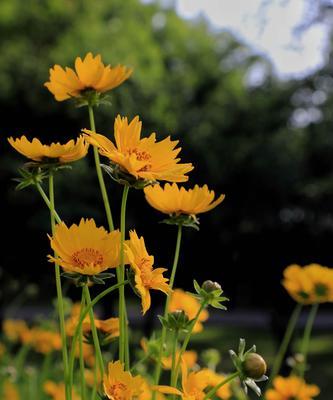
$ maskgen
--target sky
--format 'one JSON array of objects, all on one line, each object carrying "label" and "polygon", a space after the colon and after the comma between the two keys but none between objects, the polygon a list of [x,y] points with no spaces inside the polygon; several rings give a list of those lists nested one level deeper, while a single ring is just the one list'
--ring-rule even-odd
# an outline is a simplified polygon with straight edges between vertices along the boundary
[{"label": "sky", "polygon": [[295,30],[309,13],[308,0],[174,0],[174,5],[179,15],[191,19],[204,15],[210,22],[214,28],[230,31],[247,44],[257,53],[269,58],[273,64],[275,72],[281,79],[296,78],[301,78],[313,72],[325,64],[329,40],[329,28],[322,23],[317,23],[297,35]]}]

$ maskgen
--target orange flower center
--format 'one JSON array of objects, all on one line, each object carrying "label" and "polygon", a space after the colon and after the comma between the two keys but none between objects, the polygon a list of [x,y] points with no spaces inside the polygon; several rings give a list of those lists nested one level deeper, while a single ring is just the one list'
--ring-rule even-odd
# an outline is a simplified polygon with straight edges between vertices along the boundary
[{"label": "orange flower center", "polygon": [[151,275],[152,267],[151,262],[149,258],[143,257],[138,264],[138,266],[141,272],[141,278],[144,285],[145,286],[149,286],[149,285],[151,281]]},{"label": "orange flower center", "polygon": [[127,386],[125,384],[118,382],[111,386],[111,388],[110,393],[113,399],[116,400],[125,400]]},{"label": "orange flower center", "polygon": [[[129,155],[134,154],[136,155],[138,161],[147,161],[151,159],[152,158],[151,154],[145,151],[138,150],[137,148],[136,148],[128,150],[129,154]],[[140,171],[148,171],[151,169],[152,165],[147,163],[147,164],[140,169]]]},{"label": "orange flower center", "polygon": [[75,264],[80,267],[83,268],[86,266],[98,266],[102,264],[103,262],[103,256],[98,250],[91,248],[83,248],[78,251],[72,254],[72,258]]}]

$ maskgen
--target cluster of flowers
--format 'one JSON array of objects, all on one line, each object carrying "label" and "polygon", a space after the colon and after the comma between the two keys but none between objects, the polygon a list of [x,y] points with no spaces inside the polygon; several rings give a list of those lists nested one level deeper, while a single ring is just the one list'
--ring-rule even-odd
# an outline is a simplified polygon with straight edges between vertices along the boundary
[{"label": "cluster of flowers", "polygon": [[[212,210],[224,200],[224,195],[215,198],[215,193],[205,185],[187,189],[177,184],[189,180],[187,175],[193,168],[192,163],[182,163],[179,157],[181,149],[176,141],[168,137],[158,142],[155,133],[141,138],[142,124],[138,116],[129,121],[126,117],[116,116],[114,124],[113,140],[96,132],[93,109],[97,105],[107,103],[107,92],[118,86],[130,77],[132,70],[123,66],[105,66],[100,57],[88,53],[83,60],[79,56],[75,62],[75,70],[55,65],[50,71],[50,80],[45,85],[58,101],[73,99],[79,106],[88,106],[91,129],[83,129],[79,137],[64,144],[56,143],[44,145],[35,137],[31,142],[24,136],[18,139],[8,138],[10,145],[30,160],[20,171],[18,190],[32,185],[37,189],[50,210],[51,222],[50,246],[55,253],[48,256],[50,262],[54,263],[60,331],[27,326],[24,322],[6,321],[3,329],[9,341],[20,341],[23,345],[45,354],[62,350],[64,379],[57,383],[45,379],[42,383],[45,393],[55,400],[78,400],[78,386],[81,400],[86,400],[89,393],[92,399],[101,398],[116,400],[147,399],[162,399],[165,395],[178,396],[185,400],[229,399],[239,393],[241,382],[244,389],[251,388],[260,396],[261,392],[256,383],[267,379],[265,361],[256,352],[255,345],[245,352],[245,341],[241,339],[238,352],[229,351],[236,371],[227,376],[216,371],[216,363],[208,368],[198,368],[196,352],[186,350],[192,334],[202,330],[204,321],[208,318],[208,307],[225,310],[223,292],[218,282],[206,281],[201,285],[194,281],[195,293],[188,293],[174,287],[183,227],[199,229],[199,214]],[[82,219],[78,224],[66,225],[55,210],[54,195],[54,175],[63,166],[87,156],[90,145],[93,149],[96,170],[109,229],[98,227],[93,219]],[[128,192],[132,188],[143,190],[147,202],[155,209],[166,215],[165,223],[178,226],[173,266],[168,279],[164,275],[168,269],[154,267],[154,257],[148,253],[144,238],[134,230],[126,231],[126,209]],[[128,284],[141,299],[142,314],[151,308],[151,290],[158,290],[166,295],[164,315],[159,317],[162,325],[161,332],[141,341],[143,357],[131,366],[133,356],[130,352],[125,290]],[[315,265],[303,268],[294,265],[286,269],[283,284],[293,297],[302,304],[316,304],[333,299],[333,283],[332,270]],[[316,386],[306,384],[304,380],[306,357],[292,376],[284,378],[277,375],[285,351],[283,347],[272,372],[273,386],[265,394],[267,400],[309,400],[320,392]],[[104,180],[103,171],[123,187],[119,229],[115,230],[108,195]],[[100,321],[94,314],[93,308],[100,300],[113,291],[118,291],[118,317]],[[61,276],[70,280],[83,291],[81,304],[73,306],[70,315],[65,316]],[[91,299],[89,286],[104,284],[114,276],[110,271],[115,271],[118,282]],[[100,349],[112,341],[118,344],[118,357],[110,359],[105,370],[105,356]],[[4,399],[19,399],[12,381],[7,379],[3,385]],[[170,370],[169,385],[160,385],[162,370]],[[75,358],[79,359],[79,386],[75,381]],[[45,179],[49,181],[49,191],[47,195],[42,186]],[[100,155],[109,160],[107,165],[100,164]],[[159,181],[169,182],[162,186]],[[146,366],[153,366],[153,372]]]}]

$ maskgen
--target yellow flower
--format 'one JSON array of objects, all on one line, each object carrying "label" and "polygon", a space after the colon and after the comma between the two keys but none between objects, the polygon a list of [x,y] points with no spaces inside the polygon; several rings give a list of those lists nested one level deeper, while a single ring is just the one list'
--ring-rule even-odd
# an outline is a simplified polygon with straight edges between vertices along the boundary
[{"label": "yellow flower", "polygon": [[117,268],[119,263],[120,232],[117,230],[109,233],[102,227],[97,228],[93,219],[85,220],[82,218],[79,225],[74,224],[68,228],[63,222],[56,225],[53,237],[49,237],[52,248],[59,258],[48,255],[50,261],[57,263],[63,267],[66,271],[86,275],[95,275],[109,268]]},{"label": "yellow flower", "polygon": [[320,393],[319,387],[315,385],[307,385],[304,380],[296,376],[290,376],[285,378],[281,376],[279,376],[274,379],[273,384],[273,389],[268,389],[265,395],[266,400],[288,400],[292,399],[297,400],[311,400]]},{"label": "yellow flower", "polygon": [[206,394],[204,390],[206,389],[209,384],[209,375],[206,370],[202,370],[197,372],[192,372],[188,373],[186,364],[182,360],[182,391],[179,390],[173,387],[160,385],[153,387],[153,389],[166,394],[175,394],[181,396],[183,400],[203,400]]},{"label": "yellow flower", "polygon": [[53,143],[50,145],[45,145],[40,142],[39,139],[35,138],[30,142],[24,135],[20,138],[15,139],[11,138],[8,138],[8,142],[20,153],[28,158],[38,162],[49,161],[51,159],[60,163],[67,163],[76,161],[86,156],[88,150],[89,144],[84,140],[83,135],[77,138],[76,143],[73,139],[64,144],[57,143]]},{"label": "yellow flower", "polygon": [[283,285],[293,299],[298,302],[304,304],[310,304],[328,302],[333,302],[333,269],[316,264],[312,264],[301,267],[298,265],[293,264],[286,268],[284,272],[284,278],[282,282]]},{"label": "yellow flower", "polygon": [[18,390],[14,384],[11,381],[7,380],[3,383],[3,394],[1,398],[4,400],[20,400],[20,396]]},{"label": "yellow flower", "polygon": [[167,270],[164,268],[159,268],[153,269],[154,257],[148,254],[143,237],[139,237],[135,231],[130,231],[130,240],[125,245],[125,252],[129,263],[134,272],[135,286],[136,289],[141,298],[142,304],[142,311],[144,315],[151,305],[150,289],[159,290],[167,294],[169,293],[170,289],[167,283],[168,279],[163,277],[163,272]]},{"label": "yellow flower", "polygon": [[22,340],[22,336],[25,332],[29,331],[29,329],[25,321],[23,320],[16,320],[8,319],[3,322],[3,324],[2,328],[5,335],[10,341],[15,342],[21,340]]},{"label": "yellow flower", "polygon": [[[151,390],[151,386],[147,380],[145,379],[143,379],[142,393],[138,396],[138,400],[151,400],[152,398],[153,391]],[[156,399],[159,400],[164,400],[165,398],[165,396],[161,393],[157,393]]]},{"label": "yellow flower", "polygon": [[[172,291],[169,307],[169,313],[178,310],[183,310],[191,321],[195,317],[200,307],[199,301],[192,295],[183,291],[182,289],[176,289]],[[207,321],[209,314],[205,308],[200,314],[197,322],[194,326],[193,333],[202,332],[203,328],[202,322]]]},{"label": "yellow flower", "polygon": [[193,167],[191,163],[179,164],[180,158],[176,158],[182,148],[175,149],[179,141],[171,141],[170,136],[159,142],[156,141],[156,134],[152,133],[149,137],[140,138],[141,132],[141,122],[137,115],[129,124],[127,118],[118,116],[115,120],[114,129],[114,133],[116,146],[106,137],[90,130],[82,130],[86,135],[86,139],[93,145],[98,147],[100,154],[107,157],[114,163],[120,166],[123,171],[133,176],[137,179],[141,179],[151,181],[163,180],[173,182],[183,182],[188,180],[187,173],[191,171]]},{"label": "yellow flower", "polygon": [[[54,400],[65,400],[66,398],[65,391],[65,387],[64,383],[56,383],[52,381],[46,381],[44,384],[44,392],[50,396]],[[80,398],[75,392],[73,388],[72,393],[72,400],[80,400]]]},{"label": "yellow flower", "polygon": [[23,337],[21,341],[25,344],[30,344],[30,346],[34,348],[35,351],[44,354],[50,353],[51,351],[55,351],[60,350],[62,346],[60,334],[57,332],[46,330],[39,328],[33,328],[26,332]]},{"label": "yellow flower", "polygon": [[90,51],[83,60],[79,57],[76,58],[75,63],[75,71],[71,68],[66,67],[65,69],[58,65],[54,65],[54,67],[49,70],[50,74],[49,81],[44,84],[54,96],[57,101],[62,101],[74,97],[78,97],[85,91],[90,89],[100,93],[106,92],[118,86],[126,80],[128,79],[133,70],[121,65],[112,68],[110,65],[105,66],[103,65],[100,54],[94,57]]},{"label": "yellow flower", "polygon": [[221,195],[214,201],[215,194],[214,191],[210,191],[206,184],[202,187],[195,185],[193,189],[186,190],[184,187],[179,188],[177,184],[173,183],[172,185],[166,183],[163,189],[160,185],[147,186],[144,190],[146,199],[152,207],[166,214],[174,214],[178,215],[182,214],[191,215],[196,215],[210,210],[214,208],[224,200],[225,195]]},{"label": "yellow flower", "polygon": [[103,384],[105,393],[108,398],[114,400],[120,399],[123,400],[131,400],[137,397],[141,393],[143,389],[144,381],[141,376],[132,377],[131,373],[127,371],[124,371],[124,367],[119,360],[115,362],[110,362],[108,365],[108,375],[104,374]]},{"label": "yellow flower", "polygon": [[[204,370],[207,374],[208,380],[208,386],[213,387],[217,386],[219,384],[226,378],[224,375],[220,374],[208,369],[204,369],[203,372]],[[222,385],[218,390],[217,389],[216,396],[222,400],[228,400],[232,395],[231,387],[229,383]]]},{"label": "yellow flower", "polygon": [[[189,369],[192,369],[196,364],[198,357],[197,352],[192,350],[188,350],[190,351],[185,351],[182,355],[183,360],[186,364]],[[170,354],[170,356],[162,358],[162,365],[164,369],[170,370],[172,367],[172,357]],[[176,351],[176,364],[178,363],[180,351]]]},{"label": "yellow flower", "polygon": [[109,318],[105,320],[95,320],[95,324],[97,329],[103,333],[108,335],[107,338],[109,339],[113,338],[118,337],[120,332],[119,329],[119,318]]}]

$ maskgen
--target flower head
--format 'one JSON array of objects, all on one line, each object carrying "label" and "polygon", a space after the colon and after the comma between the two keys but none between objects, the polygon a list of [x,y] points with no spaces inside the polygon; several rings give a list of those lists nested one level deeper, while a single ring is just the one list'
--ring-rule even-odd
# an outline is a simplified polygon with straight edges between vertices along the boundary
[{"label": "flower head", "polygon": [[115,144],[104,136],[89,130],[82,130],[86,135],[86,139],[93,145],[98,147],[101,154],[111,159],[112,173],[118,179],[126,179],[126,174],[133,178],[147,182],[162,180],[173,182],[183,182],[188,180],[187,173],[191,171],[193,167],[191,163],[182,164],[177,156],[182,148],[175,148],[179,141],[173,141],[168,137],[158,143],[156,140],[156,134],[152,133],[149,137],[140,138],[142,124],[138,116],[129,123],[127,118],[118,116],[115,121],[114,130]]},{"label": "flower head", "polygon": [[22,337],[22,342],[25,344],[29,344],[35,351],[43,354],[47,354],[53,351],[57,351],[61,349],[61,335],[57,332],[44,329],[38,327],[34,327],[25,333]]},{"label": "flower head", "polygon": [[[200,307],[200,303],[194,296],[189,293],[185,292],[181,289],[176,289],[172,291],[169,307],[169,313],[178,310],[183,310],[186,314],[191,321],[196,315]],[[198,320],[194,326],[193,331],[195,333],[202,331],[203,327],[202,322],[208,319],[209,314],[207,310],[203,309],[199,316]]]},{"label": "flower head", "polygon": [[284,278],[282,282],[283,285],[293,299],[298,302],[304,304],[310,304],[328,302],[333,302],[333,269],[316,264],[312,264],[301,267],[295,264],[288,267],[284,270]]},{"label": "flower head", "polygon": [[[205,369],[202,371],[205,371],[208,377],[208,386],[213,388],[219,384],[227,378],[223,375],[215,372],[209,369]],[[216,395],[219,399],[223,400],[227,400],[232,397],[231,385],[228,383],[222,386],[217,390]]]},{"label": "flower head", "polygon": [[15,342],[22,340],[22,336],[27,332],[29,331],[29,329],[25,321],[24,320],[20,320],[6,319],[3,323],[2,328],[5,335],[10,341]]},{"label": "flower head", "polygon": [[115,362],[110,362],[108,365],[108,375],[104,374],[103,384],[105,393],[108,398],[114,400],[118,399],[125,400],[131,400],[137,397],[143,391],[144,379],[140,376],[133,377],[130,372],[124,371],[124,367],[119,360]]},{"label": "flower head", "polygon": [[57,143],[53,143],[50,145],[45,145],[40,142],[39,139],[35,138],[30,142],[24,135],[20,138],[15,139],[11,138],[8,138],[8,142],[20,153],[26,157],[37,162],[49,162],[68,163],[76,161],[86,156],[89,145],[81,135],[75,142],[73,139],[64,144]]},{"label": "flower head", "polygon": [[292,399],[297,400],[311,400],[320,393],[319,387],[315,385],[308,385],[304,380],[299,377],[295,376],[291,376],[287,377],[277,376],[273,382],[273,388],[266,391],[265,396],[266,400],[288,400]]},{"label": "flower head", "polygon": [[128,259],[128,261],[134,273],[134,283],[135,289],[141,298],[143,315],[150,307],[151,303],[150,290],[152,289],[159,290],[167,294],[169,293],[170,289],[167,283],[168,279],[163,277],[163,273],[167,270],[164,268],[157,268],[153,269],[154,257],[148,254],[143,237],[139,237],[135,231],[130,231],[130,240],[125,245],[125,253]]},{"label": "flower head", "polygon": [[9,380],[5,380],[3,383],[2,398],[4,400],[20,400],[20,395],[17,387]]},{"label": "flower head", "polygon": [[159,185],[148,186],[144,190],[146,199],[152,207],[168,215],[179,215],[183,214],[188,215],[195,215],[206,212],[211,210],[221,203],[224,199],[226,195],[221,195],[214,201],[215,195],[214,191],[210,191],[206,184],[202,187],[195,185],[193,189],[186,190],[184,187],[180,187],[174,183],[171,185],[166,183],[163,188]]},{"label": "flower head", "polygon": [[78,56],[75,61],[75,71],[71,68],[66,67],[64,70],[59,64],[50,69],[50,74],[49,81],[44,84],[54,96],[57,101],[62,101],[74,97],[82,96],[85,92],[90,90],[95,92],[102,93],[106,92],[118,86],[128,79],[133,70],[121,65],[112,68],[110,65],[105,66],[102,61],[100,55],[94,56],[90,51],[83,60]]},{"label": "flower head", "polygon": [[[182,355],[182,359],[185,363],[188,368],[188,369],[192,369],[196,364],[198,357],[198,355],[196,351],[190,350],[189,351],[185,351]],[[170,355],[168,356],[162,357],[162,364],[163,368],[167,370],[171,370],[172,366],[172,356]],[[178,349],[176,352],[176,364],[177,366],[179,360],[180,352]]]},{"label": "flower head", "polygon": [[68,228],[63,222],[56,225],[53,237],[49,237],[52,249],[57,253],[57,258],[49,255],[49,261],[60,264],[66,271],[85,275],[96,275],[109,268],[116,268],[119,264],[120,232],[117,230],[109,233],[102,227],[97,228],[93,219],[87,220],[82,218],[79,225],[74,224]]}]

